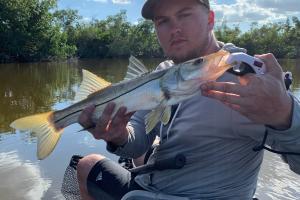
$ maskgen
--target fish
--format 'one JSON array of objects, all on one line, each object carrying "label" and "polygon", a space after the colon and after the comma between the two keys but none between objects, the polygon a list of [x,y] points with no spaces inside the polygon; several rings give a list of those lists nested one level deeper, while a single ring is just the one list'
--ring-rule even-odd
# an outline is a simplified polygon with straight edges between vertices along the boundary
[{"label": "fish", "polygon": [[61,110],[47,112],[17,119],[9,125],[13,128],[22,131],[30,131],[36,133],[37,137],[37,156],[40,160],[44,159],[53,151],[61,136],[64,128],[74,123],[78,123],[78,119],[83,109],[90,105],[95,105],[95,110],[91,118],[95,121],[101,116],[108,102],[114,102],[116,106],[114,113],[121,107],[127,107],[127,113],[142,110],[149,110],[149,114],[145,115],[145,129],[147,134],[160,122],[165,125],[169,122],[171,115],[171,106],[177,104],[194,96],[200,93],[200,85],[205,82],[211,80],[215,80],[219,77],[232,66],[225,62],[230,53],[223,50],[217,52],[206,56],[197,58],[178,64],[174,64],[170,67],[165,69],[156,70],[149,72],[143,63],[133,56],[129,57],[129,63],[127,73],[123,81],[113,84],[98,76],[86,70],[82,70],[83,79],[75,96],[74,104]]}]

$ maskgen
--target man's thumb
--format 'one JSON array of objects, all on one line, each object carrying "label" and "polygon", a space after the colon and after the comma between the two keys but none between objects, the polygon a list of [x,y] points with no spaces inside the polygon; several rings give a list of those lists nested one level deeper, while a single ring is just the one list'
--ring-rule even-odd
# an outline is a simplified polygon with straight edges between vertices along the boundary
[{"label": "man's thumb", "polygon": [[273,76],[281,77],[283,71],[280,65],[277,60],[272,53],[267,53],[269,54],[255,55],[255,57],[261,59],[264,63],[266,67],[266,73],[271,74],[275,75]]}]

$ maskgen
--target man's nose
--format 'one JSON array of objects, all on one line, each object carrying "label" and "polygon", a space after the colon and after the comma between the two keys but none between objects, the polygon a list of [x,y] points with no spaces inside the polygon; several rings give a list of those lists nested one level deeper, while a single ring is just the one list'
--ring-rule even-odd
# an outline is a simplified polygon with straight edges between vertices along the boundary
[{"label": "man's nose", "polygon": [[171,20],[170,27],[172,35],[173,34],[177,34],[181,32],[182,30],[180,23],[176,20]]}]

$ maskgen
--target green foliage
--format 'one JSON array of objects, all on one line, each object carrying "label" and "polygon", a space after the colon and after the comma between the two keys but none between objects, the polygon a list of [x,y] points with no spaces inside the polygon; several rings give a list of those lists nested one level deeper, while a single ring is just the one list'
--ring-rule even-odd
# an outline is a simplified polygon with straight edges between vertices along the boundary
[{"label": "green foliage", "polygon": [[109,50],[108,46],[111,42],[111,38],[107,30],[106,24],[100,21],[93,21],[92,23],[88,24],[83,24],[78,27],[76,31],[76,40],[75,38],[77,49],[78,47],[77,55],[82,58],[83,58],[106,57]]},{"label": "green foliage", "polygon": [[[68,45],[68,36],[67,32],[60,32],[60,27],[56,26],[58,27],[53,27],[51,32],[49,35],[49,47],[47,48],[50,58],[48,59],[64,59],[70,57],[70,55],[74,55],[75,54],[77,49],[75,45]],[[53,56],[52,58],[50,57]]]},{"label": "green foliage", "polygon": [[[69,58],[75,56],[82,58],[126,57],[133,55],[141,57],[162,57],[163,53],[157,41],[153,25],[151,21],[140,20],[135,25],[127,21],[126,11],[121,11],[117,15],[109,16],[103,20],[93,20],[87,23],[81,22],[81,18],[76,10],[56,10],[57,0],[0,0],[0,62],[19,61],[33,61],[63,59]],[[227,42],[231,42],[247,49],[249,54],[256,54],[270,52],[274,53],[277,58],[300,58],[300,20],[295,17],[283,23],[271,23],[259,27],[255,22],[249,31],[243,33],[238,26],[231,28],[224,23],[220,26],[215,28],[215,35],[220,41]]]},{"label": "green foliage", "polygon": [[129,40],[130,50],[131,50],[130,54],[138,56],[143,57],[162,57],[163,53],[161,48],[160,47],[158,42],[156,36],[152,22],[150,21],[141,20],[138,24],[133,26],[131,32]]},{"label": "green foliage", "polygon": [[[32,61],[51,58],[65,58],[67,53],[74,53],[75,46],[68,46],[68,44],[61,44],[57,45],[57,43],[65,42],[60,30],[56,28],[53,22],[55,17],[48,11],[55,8],[56,4],[56,0],[0,0],[0,61]],[[55,46],[61,48],[54,50]],[[54,38],[59,40],[57,41],[53,41]]]},{"label": "green foliage", "polygon": [[139,21],[139,23],[135,25],[130,24],[127,20],[125,11],[121,11],[120,13],[113,16],[109,16],[104,20],[95,20],[88,24],[83,24],[78,26],[76,30],[76,45],[78,49],[78,56],[84,58],[109,57],[127,57],[131,55],[141,56],[146,57],[150,57],[157,56],[161,57],[162,52],[157,41],[153,26],[151,22],[143,20]]},{"label": "green foliage", "polygon": [[216,27],[215,32],[216,37],[220,39],[222,42],[227,43],[231,42],[232,43],[236,44],[238,41],[239,36],[241,33],[241,29],[240,31],[239,27],[229,28],[226,23],[225,23],[220,26],[221,27]]},{"label": "green foliage", "polygon": [[291,24],[289,19],[284,23],[271,23],[258,27],[257,23],[253,23],[249,31],[242,33],[238,27],[230,28],[225,24],[217,28],[215,33],[217,38],[221,41],[227,42],[231,42],[239,46],[246,48],[251,55],[256,54],[260,54],[270,52],[274,54],[278,58],[300,58],[300,22],[298,18],[294,17]]}]

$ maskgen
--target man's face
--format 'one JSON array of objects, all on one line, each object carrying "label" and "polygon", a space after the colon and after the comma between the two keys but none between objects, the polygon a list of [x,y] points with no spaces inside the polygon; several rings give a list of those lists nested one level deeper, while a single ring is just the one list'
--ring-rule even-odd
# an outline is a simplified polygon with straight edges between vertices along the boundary
[{"label": "man's face", "polygon": [[197,0],[162,0],[155,6],[154,13],[154,22],[159,42],[166,56],[171,59],[176,63],[185,61],[197,57],[205,55],[207,49],[209,44],[210,36],[214,23],[213,15],[202,5]]}]

